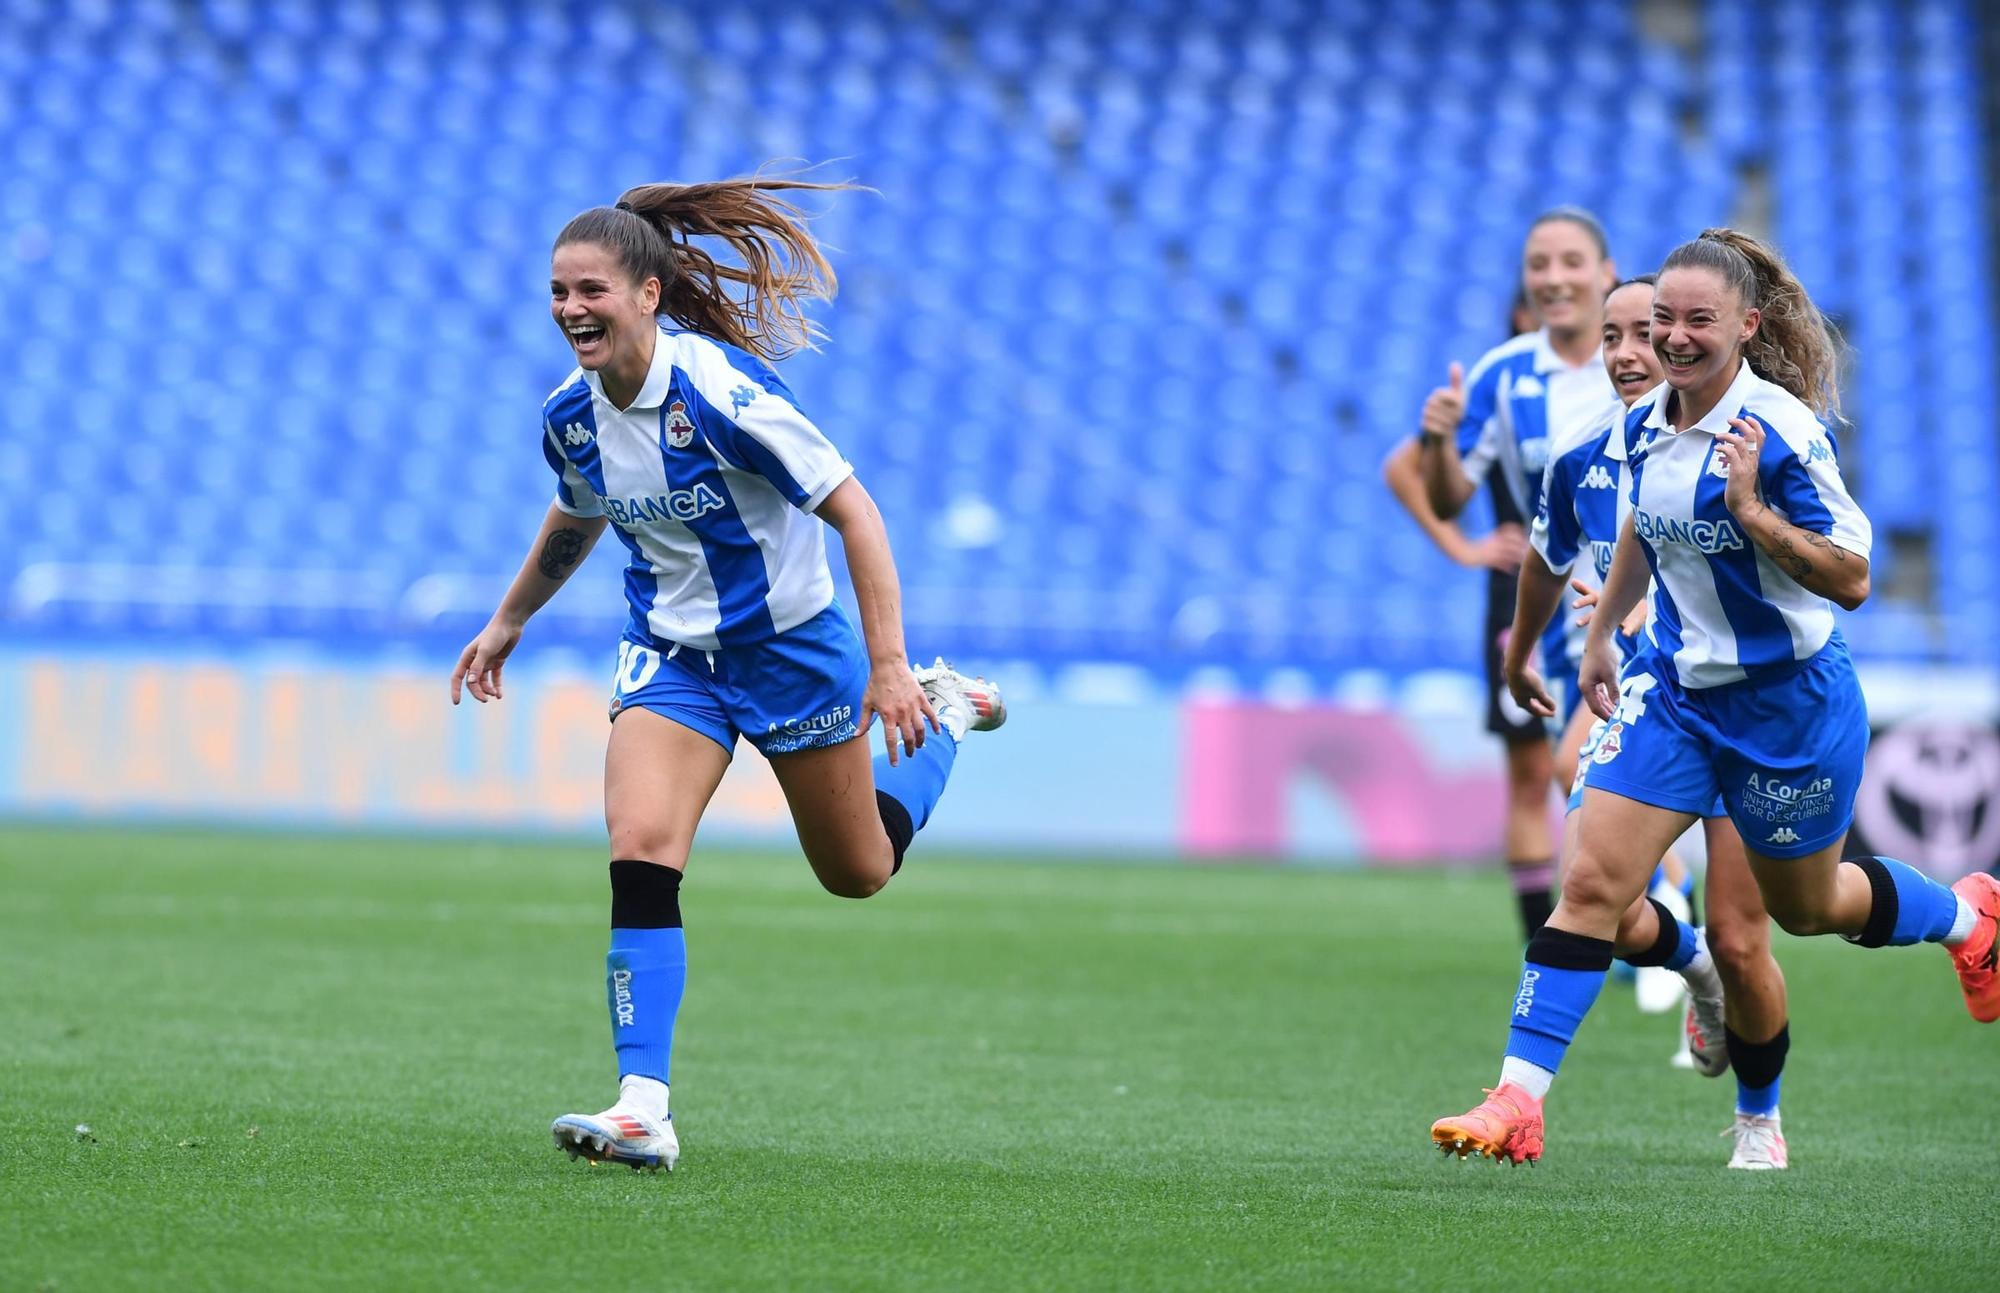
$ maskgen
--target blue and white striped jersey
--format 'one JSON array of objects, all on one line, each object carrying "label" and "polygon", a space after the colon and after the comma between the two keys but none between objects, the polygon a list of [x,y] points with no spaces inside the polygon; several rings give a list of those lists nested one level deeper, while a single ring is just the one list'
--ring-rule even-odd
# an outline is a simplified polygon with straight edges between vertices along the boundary
[{"label": "blue and white striped jersey", "polygon": [[1468,375],[1465,412],[1458,433],[1458,447],[1466,476],[1476,486],[1495,468],[1521,519],[1536,517],[1544,471],[1555,446],[1574,444],[1590,430],[1616,416],[1622,407],[1599,352],[1580,365],[1570,366],[1553,350],[1545,329],[1516,337],[1486,353]]},{"label": "blue and white striped jersey", "polygon": [[763,640],[806,621],[830,605],[834,595],[820,520],[809,515],[853,470],[797,405],[769,365],[750,354],[693,332],[662,327],[643,389],[628,409],[620,411],[606,399],[597,374],[579,369],[544,403],[544,454],[558,477],[556,505],[574,517],[606,516],[631,554],[624,581],[634,631],[662,645],[706,650]]},{"label": "blue and white striped jersey", "polygon": [[1649,655],[1656,654],[1684,687],[1702,688],[1790,672],[1819,652],[1836,633],[1831,603],[1788,576],[1744,533],[1724,503],[1726,466],[1716,453],[1715,432],[1727,429],[1730,417],[1755,417],[1767,431],[1757,468],[1765,502],[1789,521],[1865,558],[1871,549],[1872,527],[1844,487],[1833,439],[1811,410],[1785,389],[1758,377],[1746,362],[1714,410],[1685,432],[1673,433],[1665,412],[1669,387],[1663,384],[1633,407],[1624,424],[1634,524],[1655,579]]},{"label": "blue and white striped jersey", "polygon": [[[1609,570],[1618,532],[1630,510],[1622,416],[1608,419],[1576,445],[1560,450],[1551,458],[1544,476],[1539,508],[1530,531],[1530,545],[1554,573],[1571,576],[1599,588]],[[1588,629],[1574,624],[1575,615],[1559,614],[1569,658],[1579,660]],[[1578,558],[1588,552],[1589,566],[1578,567]]]}]

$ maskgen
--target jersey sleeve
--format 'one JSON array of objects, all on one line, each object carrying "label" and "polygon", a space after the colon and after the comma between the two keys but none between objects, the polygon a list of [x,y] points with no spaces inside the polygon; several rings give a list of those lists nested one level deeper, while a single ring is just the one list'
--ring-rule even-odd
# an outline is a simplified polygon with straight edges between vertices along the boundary
[{"label": "jersey sleeve", "polygon": [[1823,536],[1842,549],[1868,558],[1872,544],[1872,525],[1848,492],[1839,470],[1836,446],[1830,434],[1816,423],[1800,432],[1781,436],[1762,418],[1767,433],[1760,477],[1768,501],[1793,524]]},{"label": "jersey sleeve", "polygon": [[545,420],[543,445],[545,457],[557,478],[555,505],[568,515],[582,519],[604,516],[602,501],[582,475],[560,450],[552,427]]},{"label": "jersey sleeve", "polygon": [[1531,527],[1530,544],[1553,573],[1568,574],[1579,555],[1583,541],[1581,524],[1577,515],[1576,498],[1579,474],[1589,459],[1589,452],[1574,452],[1554,459],[1545,466],[1540,505]]},{"label": "jersey sleeve", "polygon": [[1498,457],[1502,437],[1507,429],[1504,425],[1504,404],[1500,397],[1503,371],[1499,364],[1487,363],[1474,370],[1468,385],[1465,411],[1458,431],[1457,444],[1465,477],[1474,485],[1481,483]]},{"label": "jersey sleeve", "polygon": [[712,436],[731,463],[765,478],[792,506],[811,513],[839,485],[853,474],[853,468],[825,435],[797,408],[788,391],[767,368],[750,374],[732,363],[720,349],[704,346],[692,356],[694,368],[689,374],[703,402]]}]

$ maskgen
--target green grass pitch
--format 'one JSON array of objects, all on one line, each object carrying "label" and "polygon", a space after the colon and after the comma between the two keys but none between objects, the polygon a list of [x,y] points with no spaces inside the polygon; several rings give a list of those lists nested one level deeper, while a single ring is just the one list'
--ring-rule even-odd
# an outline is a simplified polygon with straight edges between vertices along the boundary
[{"label": "green grass pitch", "polygon": [[1553,1095],[1548,1156],[1537,1171],[1441,1160],[1426,1141],[1432,1118],[1467,1107],[1493,1077],[1519,949],[1498,876],[914,858],[885,894],[859,905],[822,896],[798,858],[703,851],[685,888],[692,976],[677,1040],[675,1110],[685,1155],[670,1177],[572,1163],[549,1143],[551,1117],[606,1104],[613,1082],[601,973],[608,901],[602,852],[589,844],[11,828],[0,832],[0,1289],[417,1288],[928,1289],[1601,1288],[1991,1288],[2000,1285],[2000,1033],[1967,1019],[1943,954],[1783,941],[1796,1037],[1784,1106],[1795,1166],[1787,1175],[1725,1172],[1731,1085],[1667,1068],[1672,1028],[1609,987]]}]

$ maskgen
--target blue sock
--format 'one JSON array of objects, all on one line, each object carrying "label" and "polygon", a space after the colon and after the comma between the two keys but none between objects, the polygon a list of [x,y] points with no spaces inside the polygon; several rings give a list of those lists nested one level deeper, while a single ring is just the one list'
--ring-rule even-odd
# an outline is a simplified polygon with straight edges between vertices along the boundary
[{"label": "blue sock", "polygon": [[1889,858],[1866,857],[1850,860],[1868,876],[1873,894],[1873,907],[1861,933],[1849,937],[1851,942],[1868,947],[1912,945],[1921,942],[1940,942],[1950,933],[1957,918],[1959,900],[1952,890],[1904,863]]},{"label": "blue sock", "polygon": [[1694,958],[1699,948],[1697,931],[1687,922],[1676,918],[1673,923],[1674,927],[1675,947],[1662,964],[1666,969],[1677,972],[1685,968]]},{"label": "blue sock", "polygon": [[905,852],[916,832],[922,829],[942,795],[954,764],[957,746],[949,732],[931,732],[921,748],[903,756],[898,764],[891,765],[885,752],[873,758],[873,772],[879,810],[894,851],[894,868],[900,869]]},{"label": "blue sock", "polygon": [[681,872],[645,861],[614,861],[611,865],[613,908],[610,947],[607,957],[607,993],[619,1076],[637,1075],[669,1083],[673,1027],[686,982],[686,952],[678,900]]},{"label": "blue sock", "polygon": [[1581,1022],[1598,995],[1612,961],[1612,943],[1545,926],[1529,942],[1522,978],[1514,999],[1506,1055],[1555,1073]]},{"label": "blue sock", "polygon": [[1694,958],[1698,950],[1698,935],[1693,926],[1677,917],[1656,899],[1647,899],[1657,916],[1658,930],[1655,943],[1648,948],[1620,957],[1621,962],[1635,966],[1660,966],[1677,972],[1685,968]]},{"label": "blue sock", "polygon": [[1725,1037],[1728,1053],[1737,1078],[1737,1112],[1772,1117],[1778,1110],[1783,1066],[1789,1047],[1789,1025],[1783,1025],[1769,1041],[1758,1043],[1749,1042],[1725,1026]]}]

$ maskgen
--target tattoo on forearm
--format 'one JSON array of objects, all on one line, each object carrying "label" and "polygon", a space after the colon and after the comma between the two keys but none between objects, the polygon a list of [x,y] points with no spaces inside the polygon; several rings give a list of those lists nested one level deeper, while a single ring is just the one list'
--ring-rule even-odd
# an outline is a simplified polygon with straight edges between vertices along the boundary
[{"label": "tattoo on forearm", "polygon": [[565,528],[554,531],[548,538],[538,558],[538,570],[544,577],[557,580],[566,578],[579,559],[584,549],[584,536],[580,530]]},{"label": "tattoo on forearm", "polygon": [[1779,518],[1768,549],[1769,555],[1797,581],[1803,583],[1816,569],[1814,558],[1798,548],[1799,542],[1819,553],[1829,553],[1836,563],[1845,563],[1850,559],[1847,551],[1824,536],[1801,528]]}]

